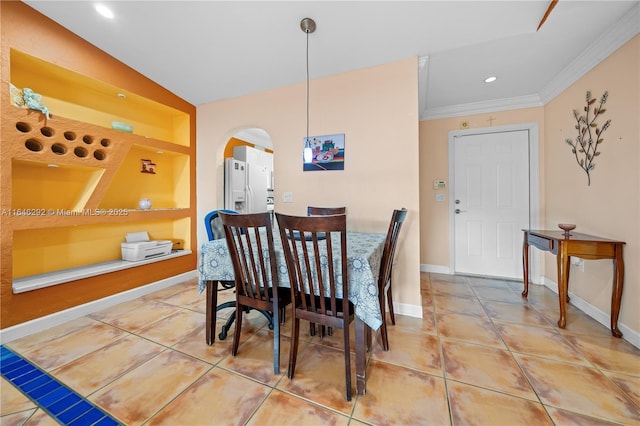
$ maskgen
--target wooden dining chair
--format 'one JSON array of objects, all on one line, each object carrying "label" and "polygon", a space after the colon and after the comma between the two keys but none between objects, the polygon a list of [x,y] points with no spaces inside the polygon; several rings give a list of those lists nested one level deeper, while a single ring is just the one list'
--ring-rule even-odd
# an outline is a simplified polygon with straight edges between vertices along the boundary
[{"label": "wooden dining chair", "polygon": [[276,213],[277,220],[283,246],[291,290],[292,308],[292,340],[289,359],[288,374],[289,379],[294,378],[298,350],[300,318],[322,326],[340,328],[344,330],[345,380],[346,386],[346,400],[351,401],[351,383],[349,325],[354,318],[354,305],[348,300],[346,215],[318,216],[290,216]]},{"label": "wooden dining chair", "polygon": [[[307,206],[307,216],[322,216],[342,214],[346,214],[346,207],[327,207],[311,206]],[[315,324],[310,322],[310,335],[315,337],[316,333]],[[324,335],[324,326],[320,330],[320,337],[322,338]],[[330,327],[328,330],[328,335],[331,336],[332,334],[332,330]]]},{"label": "wooden dining chair", "polygon": [[307,211],[307,216],[320,216],[333,215],[346,214],[346,207],[324,207],[308,206]]},{"label": "wooden dining chair", "polygon": [[407,210],[403,208],[399,210],[394,210],[388,230],[381,260],[378,281],[378,293],[380,308],[383,320],[382,324],[380,328],[383,348],[385,351],[389,351],[389,346],[387,328],[386,305],[388,304],[391,322],[395,326],[395,317],[393,308],[392,291],[392,272],[396,246],[401,228],[407,214]]},{"label": "wooden dining chair", "polygon": [[272,321],[274,333],[274,374],[279,374],[280,354],[280,333],[281,315],[285,307],[291,303],[291,290],[279,286],[278,268],[276,263],[271,216],[269,212],[250,214],[235,214],[220,213],[226,240],[234,270],[236,295],[235,328],[232,355],[237,356],[241,332],[243,313],[249,308],[270,312],[272,316]]}]

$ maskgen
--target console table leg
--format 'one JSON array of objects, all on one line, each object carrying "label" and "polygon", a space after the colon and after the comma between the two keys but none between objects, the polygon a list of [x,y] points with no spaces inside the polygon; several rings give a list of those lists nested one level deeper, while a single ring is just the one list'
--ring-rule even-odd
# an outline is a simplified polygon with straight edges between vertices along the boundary
[{"label": "console table leg", "polygon": [[619,338],[623,335],[618,328],[618,320],[623,289],[624,271],[624,264],[622,254],[622,245],[616,245],[615,249],[614,270],[614,276],[612,292],[611,319],[611,331],[613,336]]},{"label": "console table leg", "polygon": [[521,295],[526,298],[528,295],[529,273],[529,253],[528,255],[529,248],[528,239],[528,235],[525,233],[523,245],[523,255],[522,253],[523,261],[523,283],[524,287]]},{"label": "console table leg", "polygon": [[566,302],[569,303],[570,301],[570,297],[568,293],[568,288],[570,276],[570,270],[571,260],[571,256],[567,256],[566,267],[565,271],[566,275],[566,280],[567,284],[566,291]]},{"label": "console table leg", "polygon": [[557,258],[559,302],[560,312],[560,317],[558,322],[558,326],[563,329],[566,327],[566,306],[568,283],[568,276],[567,271],[569,267],[569,256],[567,255],[566,246],[560,246],[558,252]]}]

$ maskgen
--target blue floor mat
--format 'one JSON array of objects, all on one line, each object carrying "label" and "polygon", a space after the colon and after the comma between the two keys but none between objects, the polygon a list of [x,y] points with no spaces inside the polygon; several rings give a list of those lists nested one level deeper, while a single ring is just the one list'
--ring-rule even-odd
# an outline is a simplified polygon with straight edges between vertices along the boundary
[{"label": "blue floor mat", "polygon": [[0,372],[3,378],[12,384],[42,409],[61,424],[77,426],[83,425],[108,426],[122,425],[118,421],[86,399],[41,369],[3,345],[0,345]]}]

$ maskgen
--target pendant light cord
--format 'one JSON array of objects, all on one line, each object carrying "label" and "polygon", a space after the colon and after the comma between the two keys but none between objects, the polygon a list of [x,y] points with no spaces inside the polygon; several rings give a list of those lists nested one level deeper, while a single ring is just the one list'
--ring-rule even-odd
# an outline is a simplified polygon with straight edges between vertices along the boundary
[{"label": "pendant light cord", "polygon": [[305,146],[309,145],[309,35],[310,33],[308,29],[306,32],[306,141]]},{"label": "pendant light cord", "polygon": [[309,35],[315,31],[316,27],[315,21],[310,18],[304,18],[300,23],[300,27],[306,34],[306,136],[303,154],[304,162],[307,163],[312,163],[312,150],[309,139],[310,96],[310,84],[309,61]]}]

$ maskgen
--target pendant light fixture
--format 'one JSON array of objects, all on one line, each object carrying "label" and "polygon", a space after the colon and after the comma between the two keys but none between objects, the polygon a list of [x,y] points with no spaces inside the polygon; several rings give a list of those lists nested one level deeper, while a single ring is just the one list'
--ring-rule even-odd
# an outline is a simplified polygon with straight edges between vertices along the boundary
[{"label": "pendant light fixture", "polygon": [[301,30],[306,33],[307,40],[306,41],[306,135],[303,156],[304,163],[311,163],[313,159],[313,153],[310,142],[309,133],[309,34],[313,33],[316,28],[316,24],[314,20],[310,18],[304,18],[300,23]]}]

